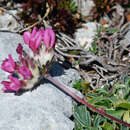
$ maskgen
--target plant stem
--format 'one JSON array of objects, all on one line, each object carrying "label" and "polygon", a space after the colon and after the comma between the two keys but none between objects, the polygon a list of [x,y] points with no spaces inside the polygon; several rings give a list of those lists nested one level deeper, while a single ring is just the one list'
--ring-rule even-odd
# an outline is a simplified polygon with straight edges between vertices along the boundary
[{"label": "plant stem", "polygon": [[125,126],[130,127],[130,124],[127,123],[121,120],[106,113],[101,109],[98,109],[92,105],[82,99],[76,95],[66,88],[61,84],[54,79],[53,77],[48,74],[47,73],[44,77],[58,87],[58,88],[66,93],[74,99],[80,103],[81,103],[90,108],[94,111],[102,115],[103,116],[104,116],[119,123],[120,124],[124,125]]}]

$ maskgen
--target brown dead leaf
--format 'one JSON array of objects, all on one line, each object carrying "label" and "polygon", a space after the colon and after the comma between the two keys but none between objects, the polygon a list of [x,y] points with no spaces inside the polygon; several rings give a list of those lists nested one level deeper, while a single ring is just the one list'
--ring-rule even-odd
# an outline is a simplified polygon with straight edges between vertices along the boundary
[{"label": "brown dead leaf", "polygon": [[86,47],[88,44],[88,42],[86,41],[83,46],[84,47]]},{"label": "brown dead leaf", "polygon": [[68,56],[66,57],[68,58],[70,62],[74,62],[76,60],[72,57]]},{"label": "brown dead leaf", "polygon": [[78,68],[77,71],[80,72],[81,72],[80,68]]},{"label": "brown dead leaf", "polygon": [[69,60],[72,62],[76,61],[75,60],[72,56]]},{"label": "brown dead leaf", "polygon": [[104,45],[104,43],[102,42],[98,42],[98,46],[103,47]]},{"label": "brown dead leaf", "polygon": [[109,5],[106,6],[107,12],[111,12],[109,11],[111,10]]},{"label": "brown dead leaf", "polygon": [[102,58],[104,58],[104,55],[101,55]]},{"label": "brown dead leaf", "polygon": [[119,61],[121,59],[122,58],[118,55],[117,57]]},{"label": "brown dead leaf", "polygon": [[85,97],[86,100],[91,100],[91,98],[89,97]]},{"label": "brown dead leaf", "polygon": [[88,26],[83,26],[84,29],[88,30]]},{"label": "brown dead leaf", "polygon": [[130,22],[130,14],[128,14],[127,17],[127,22]]},{"label": "brown dead leaf", "polygon": [[90,74],[94,74],[95,72],[95,70],[90,70],[89,72]]},{"label": "brown dead leaf", "polygon": [[103,19],[102,19],[100,23],[102,25],[108,24],[108,21],[107,21]]},{"label": "brown dead leaf", "polygon": [[80,19],[80,16],[77,12],[73,17],[76,19]]},{"label": "brown dead leaf", "polygon": [[92,17],[88,16],[82,16],[85,21],[91,21],[92,19]]},{"label": "brown dead leaf", "polygon": [[2,8],[0,8],[0,15],[3,16],[4,14],[4,9]]}]

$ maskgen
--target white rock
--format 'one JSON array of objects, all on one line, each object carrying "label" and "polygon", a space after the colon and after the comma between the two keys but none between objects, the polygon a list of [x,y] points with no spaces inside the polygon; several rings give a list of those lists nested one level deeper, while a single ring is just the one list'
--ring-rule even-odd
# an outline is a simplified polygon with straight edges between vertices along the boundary
[{"label": "white rock", "polygon": [[20,29],[20,25],[13,16],[17,17],[16,16],[16,11],[9,11],[9,13],[3,12],[5,13],[0,12],[0,30],[5,30],[14,31],[18,30],[19,27]]},{"label": "white rock", "polygon": [[74,35],[76,42],[78,42],[81,47],[83,47],[87,50],[89,50],[90,47],[91,49],[91,43],[92,43],[95,36],[97,32],[97,28],[98,24],[93,22],[89,22],[84,24],[83,23],[82,28],[77,29],[77,30]]},{"label": "white rock", "polygon": [[72,1],[76,2],[76,4],[78,7],[79,12],[84,16],[88,16],[90,13],[90,12],[94,6],[95,5],[93,1],[94,0],[74,0]]}]

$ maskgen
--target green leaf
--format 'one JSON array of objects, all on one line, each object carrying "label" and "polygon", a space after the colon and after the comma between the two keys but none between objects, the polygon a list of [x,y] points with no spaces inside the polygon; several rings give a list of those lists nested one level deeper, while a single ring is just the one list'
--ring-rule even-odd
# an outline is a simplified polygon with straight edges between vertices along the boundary
[{"label": "green leaf", "polygon": [[86,93],[86,96],[90,98],[93,98],[99,96],[95,93]]},{"label": "green leaf", "polygon": [[84,92],[85,90],[85,93],[88,93],[90,87],[90,83],[85,81],[84,79],[82,82],[82,88]]},{"label": "green leaf", "polygon": [[101,56],[105,54],[102,50],[101,52],[99,52],[97,53]]},{"label": "green leaf", "polygon": [[126,87],[124,97],[124,99],[130,101],[130,76],[126,76],[124,79],[124,83]]},{"label": "green leaf", "polygon": [[114,107],[117,108],[121,108],[130,110],[130,102],[122,102],[118,104]]},{"label": "green leaf", "polygon": [[124,99],[130,101],[130,89],[129,87],[124,95]]},{"label": "green leaf", "polygon": [[114,33],[119,32],[119,30],[114,28],[110,28],[105,31],[108,33]]},{"label": "green leaf", "polygon": [[121,125],[121,130],[129,130],[129,128],[123,125]]},{"label": "green leaf", "polygon": [[74,84],[73,85],[73,86],[75,89],[82,90],[82,80],[80,79],[78,80],[76,80]]},{"label": "green leaf", "polygon": [[127,87],[123,84],[116,83],[112,91],[113,94],[115,94],[118,90],[123,89],[125,89]]},{"label": "green leaf", "polygon": [[121,119],[122,115],[123,117],[124,112],[127,112],[124,110],[105,110],[106,113],[119,119]]},{"label": "green leaf", "polygon": [[98,38],[105,29],[103,26],[97,26],[97,36]]},{"label": "green leaf", "polygon": [[130,123],[130,111],[126,111],[123,116],[123,121],[128,122],[126,123]]},{"label": "green leaf", "polygon": [[126,76],[124,79],[124,84],[128,87],[130,87],[130,76]]},{"label": "green leaf", "polygon": [[120,100],[119,96],[115,95],[109,95],[112,97],[109,97],[113,104],[115,104]]},{"label": "green leaf", "polygon": [[103,126],[101,127],[105,130],[113,130],[112,124],[108,123],[109,122],[104,122]]},{"label": "green leaf", "polygon": [[83,106],[78,106],[80,107],[76,106],[74,108],[74,117],[78,122],[81,126],[85,127],[86,126],[91,126],[91,118],[90,113],[91,112],[87,111],[86,106],[82,105]]},{"label": "green leaf", "polygon": [[80,91],[82,91],[86,93],[88,92],[90,87],[90,83],[85,81],[86,80],[78,79],[80,80],[76,80],[74,85],[73,86],[74,88]]},{"label": "green leaf", "polygon": [[72,3],[71,1],[70,8],[75,8],[76,4],[74,1]]},{"label": "green leaf", "polygon": [[94,120],[94,127],[98,128],[100,124],[101,123],[105,121],[106,121],[106,119],[98,114],[97,115]]},{"label": "green leaf", "polygon": [[77,11],[76,4],[74,1],[72,3],[71,1],[70,8],[72,12],[73,12]]},{"label": "green leaf", "polygon": [[96,91],[99,95],[108,96],[108,94],[109,94],[107,90],[101,89],[97,89]]},{"label": "green leaf", "polygon": [[90,100],[88,102],[94,105],[96,105],[96,107],[101,108],[101,107],[110,108],[112,107],[111,100],[108,98],[106,98],[102,96],[103,97],[97,97],[93,98]]},{"label": "green leaf", "polygon": [[94,40],[93,44],[92,42],[92,46],[93,47],[89,48],[89,52],[90,51],[95,54],[97,53],[97,49],[98,49],[96,42],[98,41]]}]

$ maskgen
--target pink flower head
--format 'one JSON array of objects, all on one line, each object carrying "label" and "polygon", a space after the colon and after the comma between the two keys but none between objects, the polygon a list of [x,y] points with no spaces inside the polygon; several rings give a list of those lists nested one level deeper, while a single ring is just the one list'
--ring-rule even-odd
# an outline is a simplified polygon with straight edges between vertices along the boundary
[{"label": "pink flower head", "polygon": [[10,79],[10,83],[9,81],[3,81],[0,83],[4,85],[3,90],[4,91],[6,92],[11,91],[16,91],[17,92],[22,86],[21,82],[19,82],[21,81],[17,79],[17,78],[10,75],[7,77]]},{"label": "pink flower head", "polygon": [[16,68],[16,64],[13,59],[11,55],[9,53],[8,58],[9,56],[8,60],[7,57],[3,62],[1,66],[2,69],[7,72],[12,73],[14,72]]},{"label": "pink flower head", "polygon": [[28,32],[24,32],[23,38],[25,43],[29,45],[29,49],[30,47],[34,53],[40,45],[42,40],[42,35],[44,34],[41,34],[45,31],[43,29],[39,29],[38,31],[37,27],[34,27],[32,33],[31,35],[31,33],[27,31]]},{"label": "pink flower head", "polygon": [[47,28],[44,32],[44,42],[46,47],[48,48],[49,47],[53,48],[55,44],[55,34],[53,30],[48,28],[48,30]]},{"label": "pink flower head", "polygon": [[28,67],[25,66],[21,66],[19,69],[19,73],[25,78],[23,79],[30,80],[32,78],[32,74]]}]

